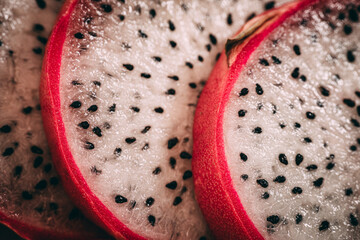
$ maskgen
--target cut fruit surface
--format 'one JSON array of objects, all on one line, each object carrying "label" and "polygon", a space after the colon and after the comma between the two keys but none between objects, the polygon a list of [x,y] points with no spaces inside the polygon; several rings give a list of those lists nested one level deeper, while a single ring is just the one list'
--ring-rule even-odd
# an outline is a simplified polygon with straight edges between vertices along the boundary
[{"label": "cut fruit surface", "polygon": [[[299,1],[262,16],[243,28],[238,37],[228,41],[231,45],[221,57],[201,95],[195,117],[194,130],[194,153],[193,168],[196,193],[201,207],[216,237],[227,239],[234,238],[247,239],[360,239],[359,219],[360,207],[359,151],[360,81],[359,42],[360,30],[358,1],[328,1]],[[228,209],[221,211],[212,211],[212,209]]]},{"label": "cut fruit surface", "polygon": [[[29,239],[105,239],[106,234],[83,217],[79,209],[74,206],[64,192],[61,182],[53,168],[42,124],[38,87],[40,81],[42,58],[47,39],[62,2],[56,1],[0,0],[0,7],[0,155],[0,222],[8,226],[24,238]],[[5,239],[7,235],[1,234],[0,239]]]},{"label": "cut fruit surface", "polygon": [[192,121],[198,95],[228,37],[248,19],[263,10],[274,7],[276,2],[248,1],[69,1],[68,9],[61,16],[50,40],[44,67],[42,90],[42,102],[44,122],[48,131],[48,138],[58,166],[69,191],[77,202],[102,226],[118,238],[183,239],[203,239],[211,237],[194,197],[191,166],[192,152]]}]

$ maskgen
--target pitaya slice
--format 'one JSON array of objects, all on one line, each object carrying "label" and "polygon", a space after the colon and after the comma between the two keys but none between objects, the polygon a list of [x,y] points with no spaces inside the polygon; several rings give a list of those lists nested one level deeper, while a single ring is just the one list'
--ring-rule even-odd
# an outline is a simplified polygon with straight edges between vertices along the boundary
[{"label": "pitaya slice", "polygon": [[201,239],[210,238],[206,225],[194,198],[191,165],[192,153],[192,121],[198,95],[227,37],[243,24],[245,19],[266,8],[274,7],[275,2],[249,1],[215,1],[211,0],[185,1],[68,1],[68,7],[60,17],[49,43],[44,68],[42,87],[42,110],[51,148],[68,190],[79,206],[87,210],[94,220],[118,238],[183,239]]},{"label": "pitaya slice", "polygon": [[[105,239],[106,234],[83,217],[80,212],[70,201],[64,191],[52,165],[42,124],[38,93],[41,72],[42,54],[52,26],[55,22],[56,15],[62,3],[61,1],[9,0],[0,0],[0,7],[0,144],[0,222],[8,226],[24,238],[31,239]],[[9,239],[4,234],[0,232],[0,239]]]},{"label": "pitaya slice", "polygon": [[359,157],[360,74],[359,47],[360,26],[359,21],[359,1],[341,0],[318,1],[299,1],[267,13],[246,25],[235,39],[228,41],[226,54],[222,55],[201,95],[195,117],[194,130],[194,151],[193,170],[196,192],[200,206],[214,233],[219,239],[360,239],[359,212],[360,208]]}]

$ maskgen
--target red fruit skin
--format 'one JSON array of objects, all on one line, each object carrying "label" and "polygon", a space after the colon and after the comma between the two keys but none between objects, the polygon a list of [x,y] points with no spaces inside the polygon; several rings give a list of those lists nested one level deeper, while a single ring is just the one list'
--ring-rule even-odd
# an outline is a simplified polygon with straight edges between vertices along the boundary
[{"label": "red fruit skin", "polygon": [[193,131],[193,135],[194,141],[192,167],[195,186],[195,190],[196,198],[214,236],[218,239],[260,240],[264,239],[252,222],[242,205],[240,197],[237,193],[233,185],[225,153],[225,147],[223,133],[223,124],[224,112],[234,85],[238,79],[241,71],[254,51],[268,35],[288,18],[298,11],[315,3],[322,0],[303,0],[293,2],[280,8],[271,10],[259,16],[260,19],[267,16],[275,11],[280,11],[280,15],[273,20],[272,22],[259,32],[255,32],[243,45],[235,48],[233,54],[235,55],[234,62],[228,66],[228,60],[225,52],[223,52],[211,74],[211,75],[203,90],[198,103],[195,115]]},{"label": "red fruit skin", "polygon": [[82,209],[85,215],[117,239],[145,239],[132,231],[124,224],[117,219],[111,212],[98,198],[91,190],[81,173],[75,162],[68,143],[65,132],[61,109],[61,103],[59,87],[60,83],[60,74],[63,46],[65,42],[67,30],[69,26],[70,17],[77,4],[84,2],[80,0],[67,0],[58,17],[57,22],[48,41],[43,64],[40,91],[40,96],[43,122],[53,161],[62,181],[64,187],[70,197],[79,208]]}]

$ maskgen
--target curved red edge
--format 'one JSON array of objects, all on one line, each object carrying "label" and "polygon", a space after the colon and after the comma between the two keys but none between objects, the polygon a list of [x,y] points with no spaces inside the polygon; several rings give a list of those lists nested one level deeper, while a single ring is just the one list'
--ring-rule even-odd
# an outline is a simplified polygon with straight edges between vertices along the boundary
[{"label": "curved red edge", "polygon": [[115,217],[111,212],[99,199],[91,190],[78,168],[72,155],[66,137],[64,124],[62,119],[60,93],[60,74],[62,53],[71,16],[77,4],[81,4],[81,0],[67,0],[58,17],[57,22],[48,41],[44,59],[41,79],[40,92],[41,105],[43,122],[49,146],[51,151],[54,164],[57,169],[62,181],[64,187],[70,197],[78,207],[84,211],[84,214],[117,239],[145,239],[132,231]]},{"label": "curved red edge", "polygon": [[230,97],[231,92],[238,78],[243,67],[247,62],[254,51],[269,34],[291,16],[304,8],[323,0],[303,0],[288,4],[283,7],[289,7],[276,21],[272,23],[262,31],[258,33],[251,39],[237,56],[235,61],[229,68],[227,64],[227,58],[223,51],[200,97],[196,110],[193,131],[194,144],[193,149],[193,160],[192,165],[195,184],[195,191],[196,197],[204,216],[216,238],[221,239],[263,240],[264,238],[259,232],[247,214],[233,185],[229,168],[227,164],[224,139],[223,134],[223,121],[225,108]]}]

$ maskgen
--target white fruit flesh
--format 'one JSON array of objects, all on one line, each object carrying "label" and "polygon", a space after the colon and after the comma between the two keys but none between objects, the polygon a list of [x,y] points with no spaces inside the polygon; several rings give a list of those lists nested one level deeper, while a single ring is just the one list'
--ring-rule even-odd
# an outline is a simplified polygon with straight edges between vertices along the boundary
[{"label": "white fruit flesh", "polygon": [[84,219],[68,198],[62,188],[54,168],[53,168],[42,125],[38,92],[41,70],[42,56],[47,38],[55,21],[56,15],[62,3],[61,1],[46,1],[44,6],[43,1],[13,0],[1,0],[0,5],[0,109],[1,114],[0,123],[0,211],[9,217],[17,220],[27,225],[60,233],[65,232],[97,232],[97,228]]},{"label": "white fruit flesh", "polygon": [[[209,236],[208,230],[194,198],[191,168],[192,122],[198,95],[214,64],[216,56],[223,48],[226,39],[240,27],[251,13],[263,11],[264,7],[262,1],[203,1],[109,1],[86,3],[82,1],[73,14],[64,49],[61,72],[61,98],[63,117],[68,141],[76,163],[91,189],[112,213],[134,231],[143,236],[154,239],[196,239]],[[274,5],[267,3],[267,7]]]},{"label": "white fruit flesh", "polygon": [[[239,77],[231,94],[224,116],[224,136],[226,154],[234,186],[248,215],[266,239],[359,239],[360,201],[359,155],[360,143],[359,121],[360,111],[360,61],[359,46],[360,26],[358,18],[358,6],[354,5],[355,1],[326,1],[325,5],[317,5],[315,9],[308,9],[298,13],[272,32],[269,36],[252,55]],[[299,73],[294,72],[295,68],[299,68]]]}]

